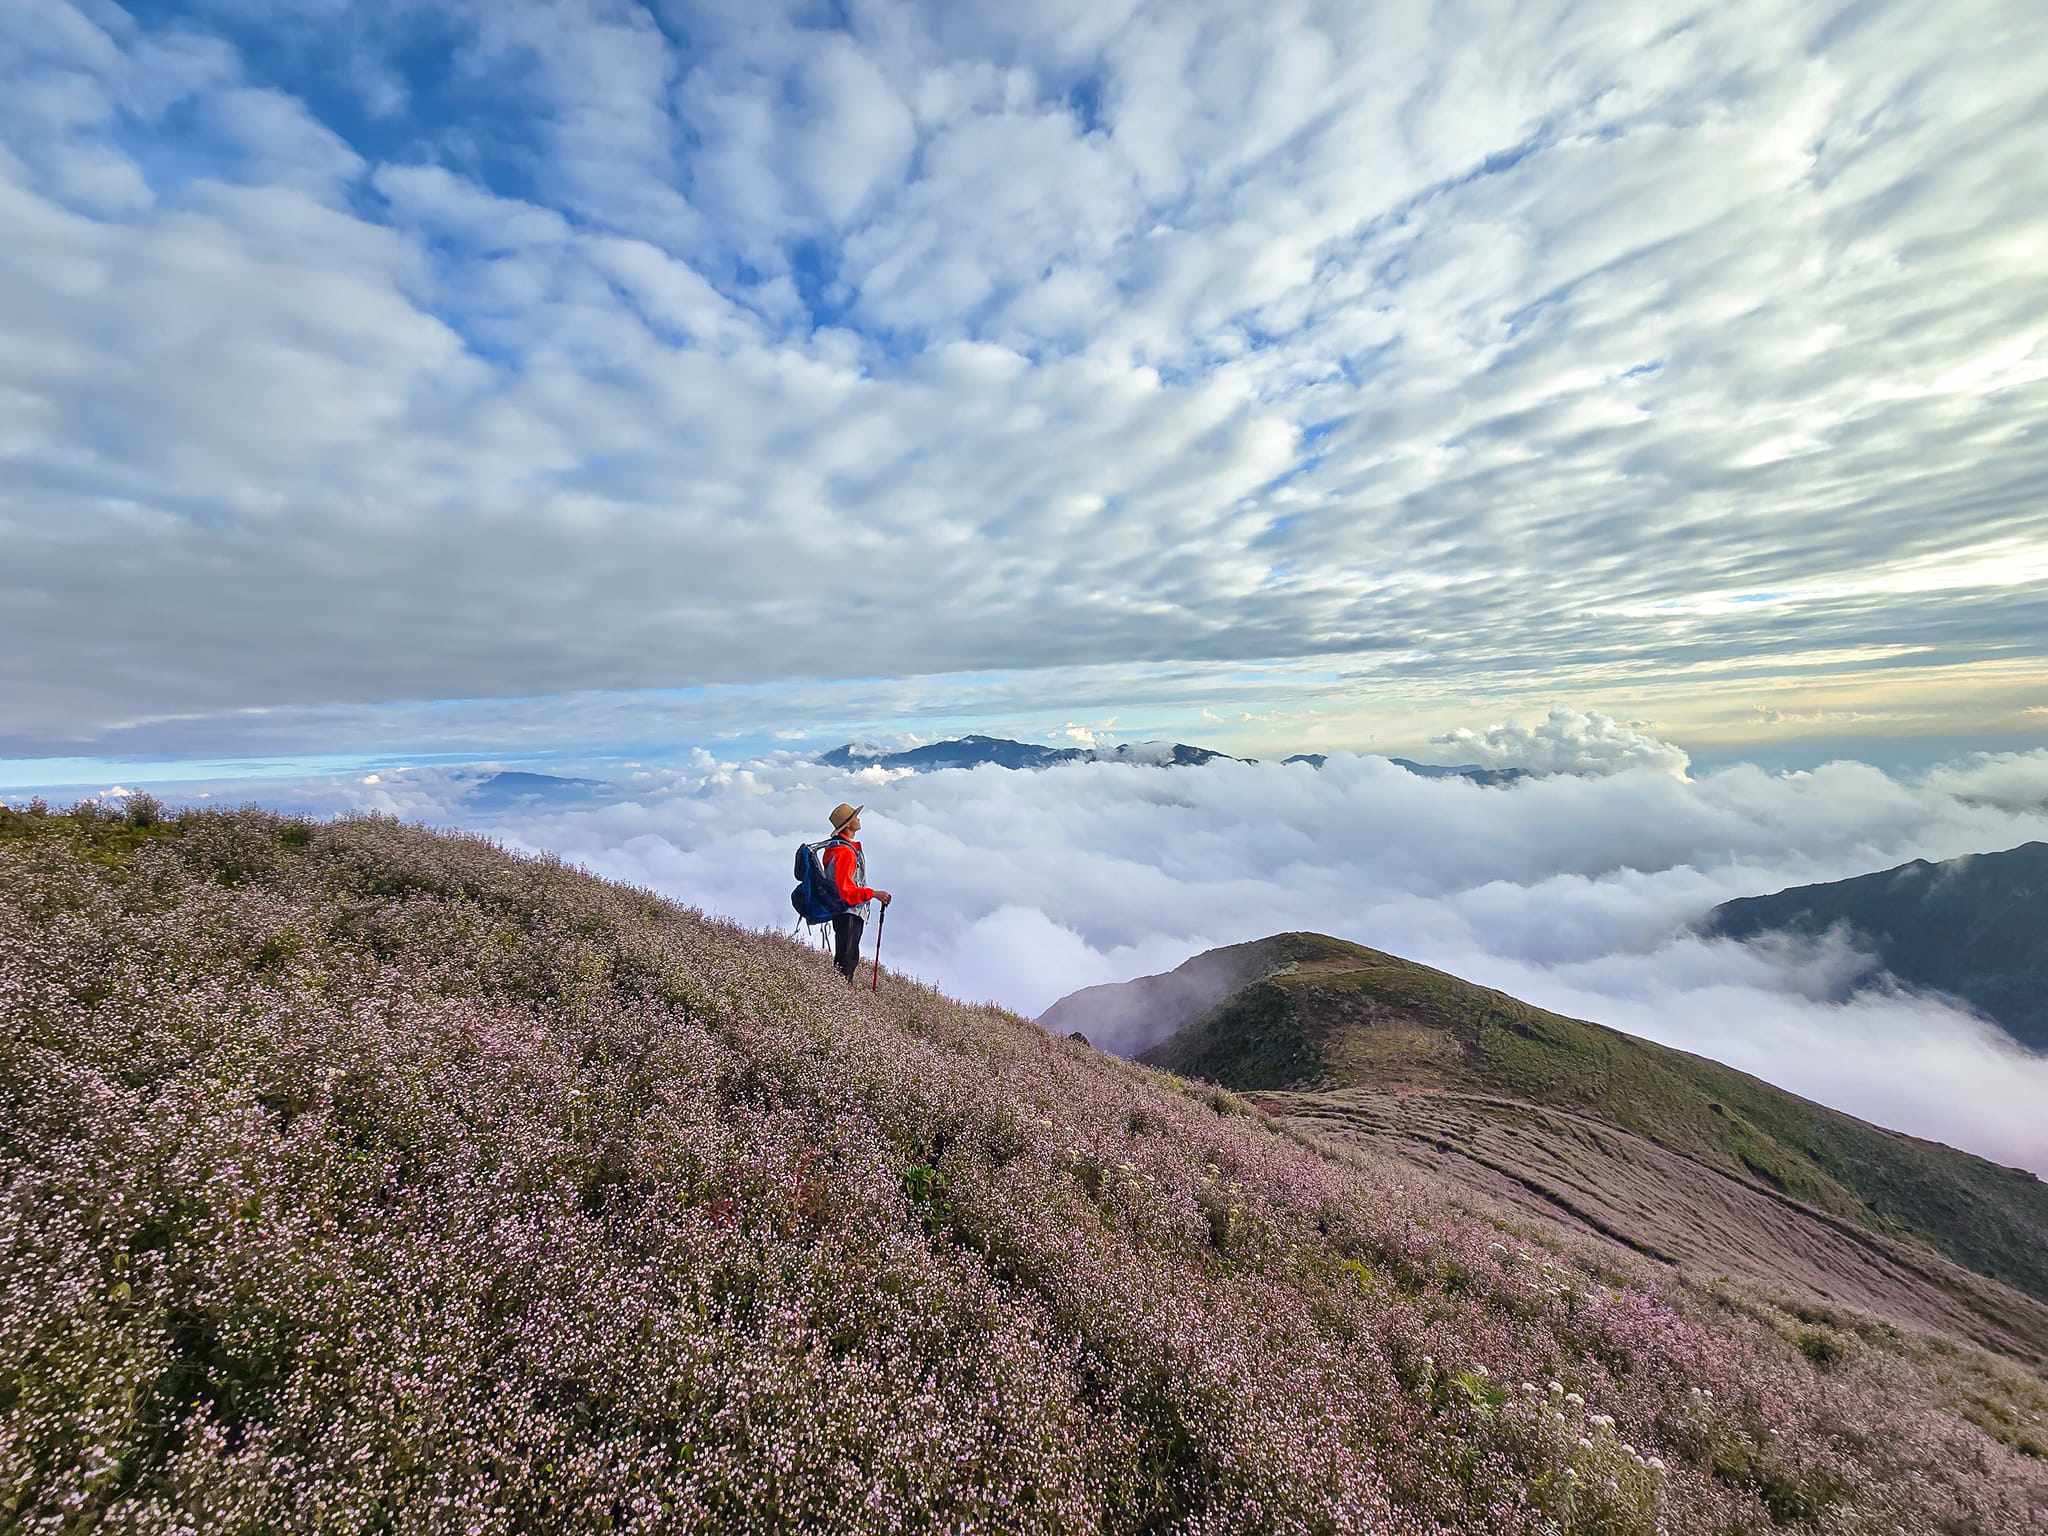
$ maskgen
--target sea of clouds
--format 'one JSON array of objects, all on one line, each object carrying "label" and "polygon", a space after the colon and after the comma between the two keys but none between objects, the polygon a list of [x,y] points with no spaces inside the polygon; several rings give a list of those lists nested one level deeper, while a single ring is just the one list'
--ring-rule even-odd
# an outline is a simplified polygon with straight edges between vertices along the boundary
[{"label": "sea of clouds", "polygon": [[[1377,757],[1334,755],[1325,767],[1219,762],[1194,770],[1089,764],[1043,771],[840,772],[789,754],[733,763],[698,749],[683,763],[625,768],[598,802],[480,812],[469,803],[474,781],[440,769],[401,770],[305,787],[297,798],[485,830],[515,849],[552,851],[582,866],[752,925],[791,928],[789,865],[797,842],[826,835],[826,812],[840,799],[862,802],[872,881],[895,892],[883,950],[888,966],[1034,1015],[1074,988],[1166,970],[1208,948],[1292,929],[1320,930],[1425,962],[1540,1004],[1706,1055],[1874,1121],[2048,1173],[2048,1057],[2026,1054],[1957,1005],[1895,988],[1846,943],[1745,945],[1699,938],[1689,926],[1725,899],[2048,838],[2048,752],[1980,756],[1909,781],[1851,761],[1791,774],[1740,766],[1693,775],[1604,731],[1591,734],[1581,770],[1501,789],[1416,777]],[[1128,1053],[1152,1042],[1133,1038],[1097,1042]]]}]

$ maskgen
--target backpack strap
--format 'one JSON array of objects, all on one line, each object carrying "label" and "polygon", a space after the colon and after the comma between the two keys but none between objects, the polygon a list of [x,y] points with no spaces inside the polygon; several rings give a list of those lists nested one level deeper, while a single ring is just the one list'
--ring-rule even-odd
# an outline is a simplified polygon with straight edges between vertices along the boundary
[{"label": "backpack strap", "polygon": [[[836,833],[816,846],[819,850],[819,862],[828,879],[832,878],[829,869],[823,865],[823,850],[835,845],[851,849],[855,846],[846,838]],[[855,855],[855,866],[852,877],[856,885],[865,886],[867,882],[864,850],[856,850]],[[846,910],[850,912],[865,911],[865,904],[860,907],[849,905]]]}]

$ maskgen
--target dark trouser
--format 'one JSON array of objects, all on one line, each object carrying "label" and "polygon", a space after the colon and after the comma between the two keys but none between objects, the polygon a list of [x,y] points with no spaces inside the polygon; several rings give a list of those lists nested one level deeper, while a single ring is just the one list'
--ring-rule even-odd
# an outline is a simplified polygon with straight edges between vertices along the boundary
[{"label": "dark trouser", "polygon": [[858,967],[860,949],[865,920],[856,913],[849,912],[832,917],[835,964],[849,981],[853,980]]}]

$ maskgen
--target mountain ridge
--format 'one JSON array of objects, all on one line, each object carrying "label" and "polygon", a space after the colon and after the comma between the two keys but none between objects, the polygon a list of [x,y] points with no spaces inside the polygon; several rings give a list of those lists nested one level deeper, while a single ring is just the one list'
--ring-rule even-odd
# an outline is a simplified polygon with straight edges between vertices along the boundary
[{"label": "mountain ridge", "polygon": [[1839,928],[1874,955],[1885,973],[1910,986],[1956,997],[2032,1051],[2048,1050],[2048,842],[2035,841],[2006,850],[1937,862],[1918,860],[1862,876],[1728,901],[1713,909],[1699,927],[1708,936],[1750,941],[1774,932],[1812,938]]},{"label": "mountain ridge", "polygon": [[[1981,1341],[1996,1334],[2031,1359],[2048,1343],[2048,1188],[2034,1174],[1857,1120],[1710,1060],[1540,1009],[1434,969],[1322,935],[1293,933],[1197,955],[1174,972],[1072,994],[1040,1016],[1045,1028],[1129,1041],[1135,1020],[1149,1016],[1155,1040],[1136,1060],[1229,1087],[1298,1122],[1387,1146],[1413,1140],[1491,1170],[1472,1185],[1520,1201],[1500,1180],[1534,1191],[1520,1172],[1500,1168],[1500,1147],[1515,1143],[1518,1157],[1547,1135],[1585,1142],[1581,1160],[1554,1166],[1544,1199],[1582,1226],[1658,1259],[1727,1260],[1736,1245],[1676,1230],[1659,1207],[1684,1196],[1720,1202],[1738,1228],[1770,1229],[1785,1270],[1799,1267],[1803,1243],[1828,1250],[1828,1269],[1808,1290],[1855,1285],[1860,1258],[1840,1245],[1839,1223],[1856,1228],[1855,1248],[1882,1253],[1900,1281],[1871,1291],[1866,1304],[1942,1312],[1949,1327]],[[1609,1199],[1599,1183],[1636,1178],[1640,1209],[1600,1216]],[[1777,1204],[1804,1212],[1795,1232],[1765,1208]],[[1639,1176],[1654,1161],[1669,1188]],[[1716,1187],[1721,1180],[1745,1186],[1739,1197]],[[1712,1171],[1707,1185],[1681,1164]],[[1815,1231],[1815,1224],[1838,1224],[1833,1238]],[[1619,1144],[1593,1122],[1633,1139]],[[1995,1292],[1957,1276],[1983,1276]]]},{"label": "mountain ridge", "polygon": [[[1054,747],[1003,738],[972,734],[895,751],[848,742],[818,755],[816,762],[839,768],[877,767],[923,771],[992,765],[1013,769],[1040,769],[1085,762],[1114,762],[1150,766],[1201,766],[1215,761],[1257,763],[1259,759],[1243,758],[1186,743],[1157,740],[1120,744],[1113,747]],[[1386,760],[1419,777],[1460,778],[1487,787],[1506,787],[1536,775],[1522,768],[1490,768],[1475,764],[1434,765],[1395,756]],[[1284,765],[1303,764],[1319,770],[1326,766],[1327,753],[1298,753],[1281,760]]]}]

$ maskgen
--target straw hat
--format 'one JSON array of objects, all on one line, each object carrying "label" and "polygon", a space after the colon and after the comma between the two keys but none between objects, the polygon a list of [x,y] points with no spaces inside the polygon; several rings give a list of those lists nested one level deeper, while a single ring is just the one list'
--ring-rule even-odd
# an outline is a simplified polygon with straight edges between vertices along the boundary
[{"label": "straw hat", "polygon": [[841,830],[845,824],[855,818],[864,807],[841,803],[830,812],[830,823],[835,834]]}]

